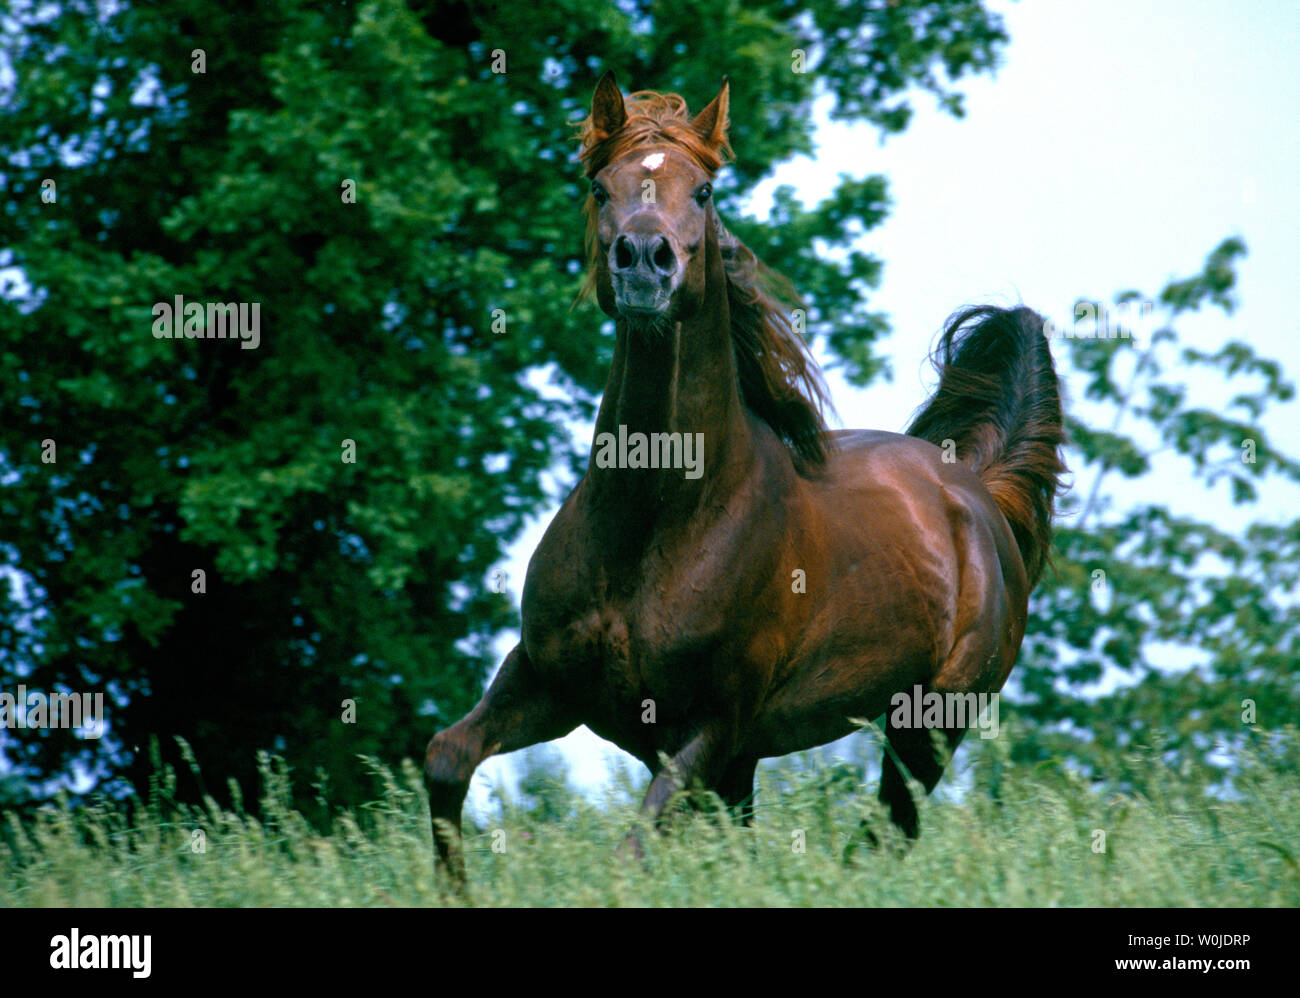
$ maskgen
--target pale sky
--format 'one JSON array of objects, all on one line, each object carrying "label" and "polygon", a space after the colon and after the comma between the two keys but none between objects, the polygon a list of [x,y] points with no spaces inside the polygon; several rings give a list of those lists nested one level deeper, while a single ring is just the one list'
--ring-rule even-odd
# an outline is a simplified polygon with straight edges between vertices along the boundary
[{"label": "pale sky", "polygon": [[[879,347],[892,363],[895,378],[858,391],[830,372],[828,382],[842,425],[900,430],[932,386],[924,359],[943,320],[964,303],[1028,304],[1063,326],[1071,325],[1073,302],[1081,297],[1105,302],[1130,287],[1154,298],[1169,279],[1198,273],[1207,254],[1227,236],[1241,236],[1249,249],[1238,268],[1238,311],[1229,319],[1216,309],[1178,323],[1184,343],[1210,350],[1238,338],[1300,378],[1294,293],[1300,268],[1300,156],[1296,147],[1300,112],[1300,14],[1294,2],[1142,2],[1102,0],[1071,4],[1041,1],[990,4],[1004,15],[1011,40],[998,73],[962,81],[968,116],[959,120],[938,111],[929,95],[918,94],[909,130],[881,145],[875,128],[828,122],[828,99],[818,103],[817,154],[784,166],[756,194],[754,210],[763,214],[775,184],[790,183],[810,206],[830,193],[840,173],[886,175],[894,206],[887,222],[861,239],[861,247],[885,261],[883,280],[869,307],[889,313],[895,333]],[[1294,517],[1299,493],[1288,486],[1268,489],[1260,505],[1237,511],[1226,499],[1157,462],[1160,472],[1117,494],[1137,502],[1153,487],[1179,510],[1235,528],[1251,520]],[[607,756],[624,757],[637,772],[642,766],[582,727],[555,745],[565,753],[574,783],[592,791],[608,783]],[[532,522],[502,564],[517,605],[528,561],[554,509]],[[481,812],[493,783],[514,784],[511,755],[485,762],[472,783],[469,804]],[[1266,416],[1265,427],[1285,450],[1295,455],[1300,406],[1294,402]],[[1203,376],[1187,379],[1191,398],[1210,408],[1227,398],[1226,388]],[[1070,405],[1087,418],[1081,387],[1063,370]],[[502,657],[519,638],[511,631],[497,641]],[[588,446],[592,429],[580,426],[574,436]],[[624,81],[626,86],[654,88],[656,81]],[[747,114],[743,104],[732,104],[733,121]],[[1081,474],[1076,490],[1086,493],[1090,478]]]}]

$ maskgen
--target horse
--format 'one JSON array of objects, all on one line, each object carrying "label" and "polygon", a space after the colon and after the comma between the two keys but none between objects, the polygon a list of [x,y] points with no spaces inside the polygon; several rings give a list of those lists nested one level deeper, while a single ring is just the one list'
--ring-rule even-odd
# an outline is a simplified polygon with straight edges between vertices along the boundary
[{"label": "horse", "polygon": [[[653,775],[640,812],[660,828],[675,794],[697,788],[715,791],[740,822],[751,823],[757,761],[819,746],[855,731],[854,718],[879,718],[899,693],[997,694],[1009,676],[1025,632],[1029,596],[1047,561],[1065,438],[1058,380],[1040,316],[1028,308],[972,307],[950,317],[932,354],[939,385],[903,434],[868,430],[831,431],[826,422],[827,390],[790,307],[798,295],[722,225],[711,186],[731,150],[728,141],[729,83],[693,118],[680,95],[641,91],[624,96],[610,71],[599,82],[578,139],[590,193],[584,206],[589,266],[583,289],[615,323],[616,339],[587,471],[556,514],[530,561],[523,590],[521,638],[472,712],[432,737],[423,766],[435,846],[434,865],[463,890],[467,882],[459,821],[472,773],[485,758],[563,736],[581,724],[640,759]],[[907,843],[920,834],[908,773],[930,793],[967,728],[941,716],[930,726],[887,724],[879,797]]]}]

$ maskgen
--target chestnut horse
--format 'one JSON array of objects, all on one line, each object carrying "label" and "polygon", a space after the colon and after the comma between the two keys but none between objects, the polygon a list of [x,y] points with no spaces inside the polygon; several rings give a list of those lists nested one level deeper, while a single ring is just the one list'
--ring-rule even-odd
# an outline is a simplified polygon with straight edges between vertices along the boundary
[{"label": "chestnut horse", "polygon": [[[712,790],[749,822],[757,760],[815,747],[853,732],[853,718],[878,718],[898,691],[995,694],[1009,676],[1025,631],[1028,597],[1047,556],[1064,436],[1056,373],[1038,315],[1027,309],[972,308],[950,320],[935,353],[940,385],[905,434],[826,430],[820,374],[791,319],[792,290],[725,229],[713,205],[711,183],[728,153],[728,85],[693,119],[679,96],[640,92],[625,99],[609,72],[599,82],[581,134],[591,266],[587,289],[615,322],[616,342],[588,470],[552,521],[530,563],[523,593],[521,639],[474,710],[430,740],[425,769],[437,856],[458,886],[466,882],[459,820],[472,773],[485,758],[565,735],[581,723],[639,758],[654,775],[641,808],[658,820],[675,793],[696,784]],[[906,837],[919,835],[918,813],[899,763],[930,792],[965,728],[940,725],[941,740],[925,728],[889,727],[879,796]]]}]

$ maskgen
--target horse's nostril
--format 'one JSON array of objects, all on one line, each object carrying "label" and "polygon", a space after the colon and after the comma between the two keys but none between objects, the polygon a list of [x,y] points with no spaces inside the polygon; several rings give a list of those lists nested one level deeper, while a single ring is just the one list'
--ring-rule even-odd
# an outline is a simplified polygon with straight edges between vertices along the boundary
[{"label": "horse's nostril", "polygon": [[665,237],[660,236],[655,239],[650,258],[652,264],[657,270],[666,275],[670,275],[676,270],[676,258],[669,242]]},{"label": "horse's nostril", "polygon": [[638,255],[630,239],[625,236],[619,236],[614,245],[613,260],[614,269],[620,271],[630,269],[635,263]]}]

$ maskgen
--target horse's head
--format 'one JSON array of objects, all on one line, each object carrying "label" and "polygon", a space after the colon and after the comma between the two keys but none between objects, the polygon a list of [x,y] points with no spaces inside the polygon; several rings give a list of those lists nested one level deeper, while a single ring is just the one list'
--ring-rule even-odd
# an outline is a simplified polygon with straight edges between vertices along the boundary
[{"label": "horse's head", "polygon": [[582,127],[582,159],[592,186],[587,206],[591,276],[600,306],[608,315],[648,327],[685,318],[701,306],[706,290],[706,253],[711,232],[716,247],[716,220],[712,200],[712,183],[729,149],[726,138],[728,98],[726,79],[714,100],[692,119],[687,114],[685,103],[679,95],[636,92],[625,101],[611,71],[597,85],[590,115]]}]

